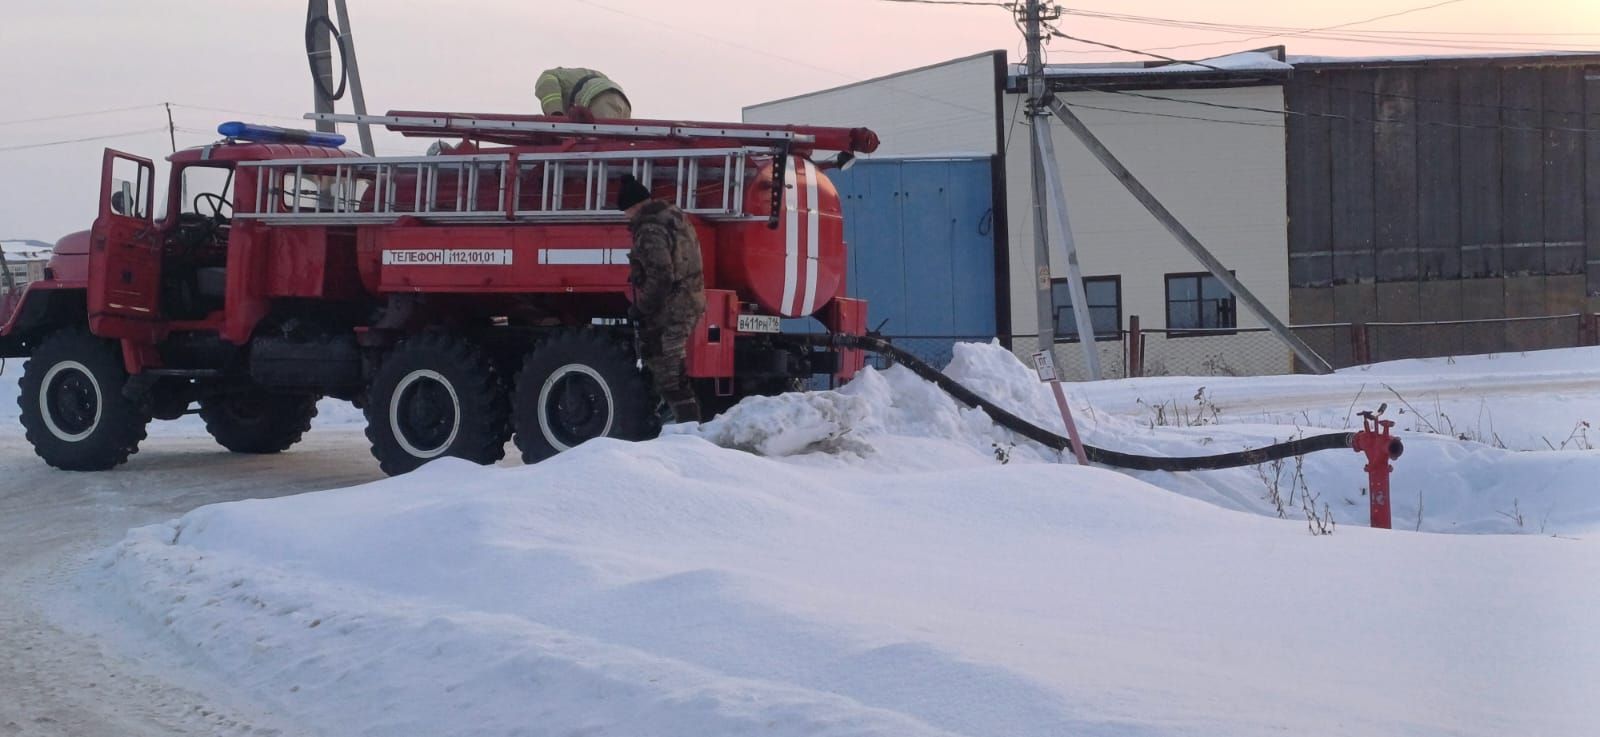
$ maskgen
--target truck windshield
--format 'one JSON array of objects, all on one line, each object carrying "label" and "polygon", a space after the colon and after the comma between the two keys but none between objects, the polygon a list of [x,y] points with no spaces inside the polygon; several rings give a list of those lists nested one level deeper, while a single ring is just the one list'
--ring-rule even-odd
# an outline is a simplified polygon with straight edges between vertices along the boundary
[{"label": "truck windshield", "polygon": [[183,170],[181,186],[181,212],[199,214],[207,216],[219,215],[230,218],[233,213],[232,207],[233,171],[230,167],[202,166],[189,166]]}]

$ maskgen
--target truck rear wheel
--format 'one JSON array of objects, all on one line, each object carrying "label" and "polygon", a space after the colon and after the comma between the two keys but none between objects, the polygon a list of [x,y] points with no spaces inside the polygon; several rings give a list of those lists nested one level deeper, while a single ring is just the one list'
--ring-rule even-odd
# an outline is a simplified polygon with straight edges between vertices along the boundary
[{"label": "truck rear wheel", "polygon": [[391,476],[406,473],[435,458],[449,455],[486,465],[501,460],[510,435],[505,388],[489,359],[469,341],[447,334],[429,332],[407,339],[387,357],[375,376],[365,411],[367,422],[366,434],[382,470]]},{"label": "truck rear wheel", "polygon": [[259,389],[253,389],[245,392],[226,394],[200,400],[199,412],[207,430],[220,445],[234,453],[269,454],[282,452],[301,440],[317,413],[317,396],[308,394],[272,394]]},{"label": "truck rear wheel", "polygon": [[82,471],[106,470],[125,462],[146,436],[146,426],[151,418],[121,392],[128,379],[117,344],[80,330],[66,330],[46,338],[25,365],[18,399],[25,436],[36,452],[48,465],[65,470]]},{"label": "truck rear wheel", "polygon": [[527,356],[517,377],[514,398],[515,441],[526,463],[536,463],[594,438],[604,436],[627,440],[645,440],[659,434],[658,398],[648,384],[632,352],[616,340],[594,330],[564,330],[550,335]]}]

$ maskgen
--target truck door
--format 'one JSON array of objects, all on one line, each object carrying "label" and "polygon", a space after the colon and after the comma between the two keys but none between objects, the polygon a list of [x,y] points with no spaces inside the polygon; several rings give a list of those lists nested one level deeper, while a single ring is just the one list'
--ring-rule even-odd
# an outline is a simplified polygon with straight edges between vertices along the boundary
[{"label": "truck door", "polygon": [[107,149],[103,159],[98,216],[93,225],[89,263],[88,308],[91,332],[103,337],[154,342],[158,337],[161,252],[153,216],[154,168],[150,160]]}]

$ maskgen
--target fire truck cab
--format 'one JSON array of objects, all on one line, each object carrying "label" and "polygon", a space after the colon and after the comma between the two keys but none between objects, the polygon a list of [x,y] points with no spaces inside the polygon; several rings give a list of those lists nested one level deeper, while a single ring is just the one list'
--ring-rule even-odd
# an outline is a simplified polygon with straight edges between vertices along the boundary
[{"label": "fire truck cab", "polygon": [[688,214],[702,243],[708,310],[692,335],[686,369],[712,412],[745,396],[783,391],[816,374],[847,381],[863,364],[859,351],[819,349],[780,331],[781,319],[814,317],[831,333],[862,334],[866,326],[865,303],[844,297],[845,249],[839,200],[824,170],[877,146],[870,130],[659,121],[599,121],[583,124],[537,116],[395,112],[364,118],[405,134],[453,140],[426,157],[367,157],[342,149],[342,136],[234,123],[221,125],[222,141],[173,153],[168,181],[158,183],[151,160],[107,149],[93,228],[61,238],[45,275],[0,311],[0,356],[27,356],[19,402],[28,439],[46,463],[70,470],[111,469],[137,450],[149,421],[197,412],[220,445],[239,453],[276,453],[301,440],[323,396],[352,401],[364,409],[372,452],[387,473],[402,473],[446,454],[488,464],[501,458],[510,439],[531,463],[598,436],[643,440],[659,432],[661,407],[635,355],[627,313],[630,234],[614,203],[620,177],[629,172]]}]

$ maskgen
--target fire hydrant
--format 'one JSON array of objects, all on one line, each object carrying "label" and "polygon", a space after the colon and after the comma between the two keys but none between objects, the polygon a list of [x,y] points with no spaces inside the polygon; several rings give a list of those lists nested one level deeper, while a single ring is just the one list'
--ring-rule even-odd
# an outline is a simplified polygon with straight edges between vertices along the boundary
[{"label": "fire hydrant", "polygon": [[1386,405],[1381,405],[1376,412],[1364,411],[1360,413],[1363,420],[1363,429],[1354,435],[1351,442],[1352,449],[1359,453],[1364,453],[1367,459],[1366,471],[1369,479],[1370,527],[1380,529],[1391,529],[1390,474],[1394,467],[1389,462],[1403,455],[1404,447],[1401,439],[1390,434],[1395,421],[1380,419]]}]

